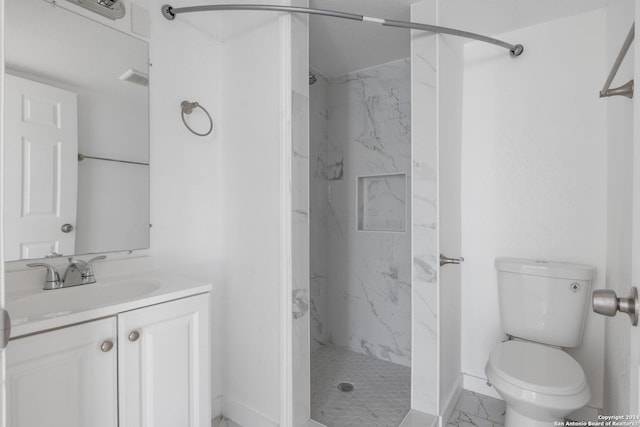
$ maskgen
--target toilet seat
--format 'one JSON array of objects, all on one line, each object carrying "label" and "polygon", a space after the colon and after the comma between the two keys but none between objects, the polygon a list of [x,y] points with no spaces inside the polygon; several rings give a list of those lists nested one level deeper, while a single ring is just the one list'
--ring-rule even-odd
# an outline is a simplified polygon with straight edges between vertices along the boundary
[{"label": "toilet seat", "polygon": [[587,387],[586,377],[582,368],[574,359],[562,350],[537,343],[512,340],[497,345],[491,353],[488,362],[494,374],[504,381],[528,391],[550,395],[565,396],[578,394]]}]

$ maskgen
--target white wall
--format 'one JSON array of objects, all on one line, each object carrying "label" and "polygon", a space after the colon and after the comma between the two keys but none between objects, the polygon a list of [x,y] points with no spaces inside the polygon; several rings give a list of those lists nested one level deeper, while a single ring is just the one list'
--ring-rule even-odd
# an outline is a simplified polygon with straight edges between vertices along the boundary
[{"label": "white wall", "polygon": [[[291,356],[283,352],[296,350],[291,345],[308,343],[308,315],[299,316],[298,323],[291,323],[291,298],[295,277],[305,277],[298,290],[308,292],[308,269],[301,263],[291,272],[292,245],[305,243],[304,221],[293,222],[296,212],[303,218],[306,198],[303,191],[294,194],[290,185],[292,169],[299,168],[306,175],[305,140],[294,135],[292,110],[306,95],[306,62],[304,48],[291,44],[293,31],[305,31],[306,22],[293,21],[289,15],[258,12],[227,12],[179,17],[171,23],[152,13],[152,151],[152,253],[157,265],[213,281],[213,380],[214,416],[221,412],[242,426],[271,427],[290,421],[295,409],[285,401],[295,396],[283,396],[282,384],[294,384],[293,371],[304,372],[304,356],[295,368],[290,365]],[[196,137],[187,132],[180,120],[179,105],[182,99],[196,100],[209,109],[216,127],[214,134],[205,138]],[[304,417],[309,405],[300,392],[296,397],[295,417]],[[298,341],[286,344],[281,329],[297,333]],[[303,157],[292,163],[295,148]],[[298,125],[306,128],[303,111]]]},{"label": "white wall", "polygon": [[[606,287],[615,290],[619,297],[628,295],[631,284],[632,224],[633,150],[633,101],[623,97],[617,96],[601,100],[607,107],[607,256]],[[630,355],[629,331],[631,327],[627,316],[619,315],[612,318],[605,318],[605,347],[604,388],[604,409],[606,414],[623,414],[630,413],[629,398]],[[609,2],[607,10],[607,65],[612,64],[617,56],[634,18],[634,2],[628,1]],[[611,87],[620,86],[634,77],[634,48],[628,52]]]},{"label": "white wall", "polygon": [[[431,414],[437,414],[439,410],[438,395],[439,391],[438,354],[438,255],[437,230],[438,152],[437,57],[437,37],[431,33],[416,31],[412,33],[411,45],[412,181],[412,325],[412,409]],[[411,19],[416,22],[437,22],[436,0],[425,0],[411,6]]]},{"label": "white wall", "polygon": [[[223,356],[224,414],[241,425],[269,426],[278,425],[280,418],[280,314],[283,309],[280,291],[281,282],[280,247],[281,239],[281,192],[280,169],[281,165],[280,124],[282,102],[280,84],[280,74],[290,72],[281,61],[280,18],[274,13],[245,32],[225,40],[222,46],[222,92],[223,106],[220,132],[222,137],[220,172],[222,219],[224,227],[219,236],[224,243],[222,278],[224,283],[223,310]],[[255,13],[245,12],[242,17],[250,20]]]},{"label": "white wall", "polygon": [[[491,349],[503,336],[500,327],[494,259],[498,256],[540,258],[596,265],[598,273],[593,288],[603,288],[606,271],[606,172],[606,104],[598,99],[598,92],[608,71],[606,64],[606,10],[595,11],[542,24],[500,35],[504,39],[524,44],[525,52],[515,60],[494,47],[478,43],[466,44],[465,58],[462,160],[462,250],[465,260],[462,276],[462,370],[471,378],[485,378],[484,367]],[[592,392],[591,407],[603,407],[603,318],[589,312],[582,347],[569,351],[584,368]],[[477,389],[484,393],[491,393],[491,389]]]},{"label": "white wall", "polygon": [[151,253],[156,268],[200,279],[215,284],[212,299],[212,396],[214,400],[213,417],[220,413],[222,386],[222,336],[223,320],[221,314],[223,281],[219,273],[223,260],[221,185],[222,139],[218,130],[206,138],[194,136],[184,126],[180,117],[180,103],[184,100],[197,101],[208,109],[217,127],[221,127],[221,47],[215,39],[195,29],[180,19],[170,22],[164,19],[154,6],[152,12],[150,55],[153,64],[150,68],[150,112],[151,144],[150,154],[151,202]]},{"label": "white wall", "polygon": [[[454,37],[438,36],[438,69],[443,71],[438,74],[438,215],[439,233],[438,243],[439,253],[455,258],[467,255],[462,252],[461,219],[461,159],[463,80],[463,40]],[[439,322],[438,342],[439,362],[439,414],[448,419],[462,389],[461,360],[461,314],[460,310],[461,292],[461,273],[465,264],[440,266],[438,284]],[[439,25],[455,27],[456,16],[447,13],[447,2],[441,2],[438,11]],[[509,54],[503,50],[504,56]]]}]

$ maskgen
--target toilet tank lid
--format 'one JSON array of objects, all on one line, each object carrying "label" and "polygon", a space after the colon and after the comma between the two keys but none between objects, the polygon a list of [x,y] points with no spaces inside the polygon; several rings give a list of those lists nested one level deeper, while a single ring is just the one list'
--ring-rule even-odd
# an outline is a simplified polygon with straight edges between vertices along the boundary
[{"label": "toilet tank lid", "polygon": [[517,258],[499,257],[495,259],[495,267],[498,271],[502,271],[523,274],[559,278],[582,280],[592,280],[595,276],[596,271],[595,267],[588,265],[558,262],[543,260],[523,259]]}]

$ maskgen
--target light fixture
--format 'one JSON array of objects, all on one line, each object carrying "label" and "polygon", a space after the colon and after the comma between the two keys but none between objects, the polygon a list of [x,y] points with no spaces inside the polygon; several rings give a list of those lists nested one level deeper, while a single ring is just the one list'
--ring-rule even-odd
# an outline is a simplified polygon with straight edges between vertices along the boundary
[{"label": "light fixture", "polygon": [[119,19],[125,16],[125,6],[121,0],[67,0],[103,16],[113,20]]}]

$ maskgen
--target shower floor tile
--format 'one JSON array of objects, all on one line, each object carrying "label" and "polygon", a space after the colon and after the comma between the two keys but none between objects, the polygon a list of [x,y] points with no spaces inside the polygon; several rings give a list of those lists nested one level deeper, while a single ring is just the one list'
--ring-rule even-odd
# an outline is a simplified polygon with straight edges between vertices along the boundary
[{"label": "shower floor tile", "polygon": [[[410,406],[410,368],[350,351],[329,346],[323,346],[311,354],[311,418],[329,427],[398,427],[409,410]],[[350,392],[343,392],[338,389],[338,385],[345,382],[354,384],[354,390]]]}]

